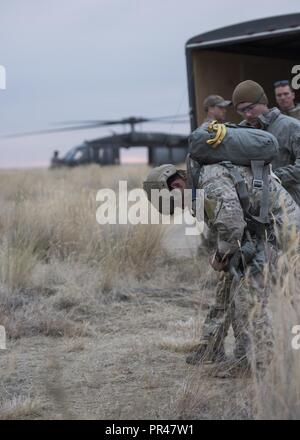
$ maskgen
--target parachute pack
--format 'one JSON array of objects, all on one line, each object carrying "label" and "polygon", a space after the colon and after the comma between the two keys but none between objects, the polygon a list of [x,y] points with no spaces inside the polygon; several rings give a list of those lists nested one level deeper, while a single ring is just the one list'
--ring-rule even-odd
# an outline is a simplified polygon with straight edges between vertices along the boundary
[{"label": "parachute pack", "polygon": [[219,124],[215,121],[197,129],[191,134],[189,142],[189,149],[190,157],[202,165],[206,165],[218,163],[224,161],[228,161],[236,165],[251,166],[251,160],[260,160],[266,163],[270,163],[278,153],[279,147],[277,139],[269,132],[258,129],[230,124]]},{"label": "parachute pack", "polygon": [[[233,124],[220,124],[215,121],[200,127],[191,134],[189,144],[189,153],[187,159],[187,163],[188,179],[191,187],[197,187],[200,169],[202,165],[209,165],[220,163],[226,167],[230,173],[234,184],[248,225],[254,224],[254,229],[258,230],[258,225],[265,225],[269,223],[268,208],[269,182],[268,178],[270,170],[270,163],[278,153],[279,149],[279,145],[277,139],[271,134],[262,130],[248,127],[244,127]],[[253,174],[253,189],[261,191],[259,215],[254,216],[250,213],[251,209],[249,201],[249,194],[244,180],[241,176],[238,170],[234,165],[250,166]]]}]

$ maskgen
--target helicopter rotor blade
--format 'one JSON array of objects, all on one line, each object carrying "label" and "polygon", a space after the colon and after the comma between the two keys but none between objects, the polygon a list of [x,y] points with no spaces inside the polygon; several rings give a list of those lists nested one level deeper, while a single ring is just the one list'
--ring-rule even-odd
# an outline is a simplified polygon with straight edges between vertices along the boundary
[{"label": "helicopter rotor blade", "polygon": [[[157,123],[170,124],[177,124],[186,123],[190,123],[190,120],[186,119],[184,120],[179,120],[171,121],[167,121],[153,120],[153,122]],[[148,121],[151,122],[152,122],[152,121]]]},{"label": "helicopter rotor blade", "polygon": [[148,118],[148,121],[155,121],[172,120],[170,121],[181,118],[185,118],[189,115],[187,114],[180,114],[182,115],[177,114],[179,115],[164,116],[160,117],[156,117]]},{"label": "helicopter rotor blade", "polygon": [[84,124],[89,124],[87,125],[93,124],[97,124],[98,126],[107,125],[112,125],[120,123],[120,121],[106,120],[71,120],[73,121],[69,121],[55,122],[54,125],[65,125]]},{"label": "helicopter rotor blade", "polygon": [[[12,138],[32,136],[47,134],[52,134],[62,132],[99,128],[107,126],[127,124],[132,125],[132,126],[139,123],[149,122],[170,123],[174,124],[177,123],[186,123],[190,121],[186,120],[177,120],[177,118],[182,117],[186,117],[186,114],[184,115],[166,116],[154,118],[132,117],[122,119],[118,120],[108,120],[104,121],[98,120],[74,121],[59,123],[57,124],[70,125],[70,126],[59,128],[48,129],[25,132],[16,133],[5,135],[0,136],[2,138]],[[77,124],[79,125],[72,125]]]},{"label": "helicopter rotor blade", "polygon": [[152,117],[148,118],[142,117],[132,117],[124,118],[117,120],[76,120],[60,122],[54,123],[58,125],[81,124],[99,124],[99,126],[113,125],[124,124],[129,124],[134,123],[132,124],[147,122],[155,121],[174,120],[178,118],[183,118],[188,116],[187,114],[184,114],[180,115],[176,115],[157,117]]},{"label": "helicopter rotor blade", "polygon": [[91,129],[95,128],[99,128],[99,124],[91,124],[89,125],[77,126],[52,129],[40,130],[28,132],[23,132],[12,134],[5,135],[1,135],[1,138],[12,138],[23,137],[39,135],[56,133],[63,132]]},{"label": "helicopter rotor blade", "polygon": [[148,119],[139,117],[139,118],[135,117],[131,117],[129,118],[125,118],[117,120],[78,120],[58,122],[54,124],[60,125],[79,124],[96,124],[99,126],[120,125],[131,124],[135,124],[148,121]]}]

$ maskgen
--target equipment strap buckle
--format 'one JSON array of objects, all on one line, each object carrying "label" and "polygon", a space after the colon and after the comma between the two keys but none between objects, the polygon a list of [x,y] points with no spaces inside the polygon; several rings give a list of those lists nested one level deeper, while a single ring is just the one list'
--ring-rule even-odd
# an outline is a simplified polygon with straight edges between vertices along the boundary
[{"label": "equipment strap buckle", "polygon": [[253,179],[253,188],[256,189],[261,189],[259,190],[263,189],[264,184],[263,180],[257,179]]}]

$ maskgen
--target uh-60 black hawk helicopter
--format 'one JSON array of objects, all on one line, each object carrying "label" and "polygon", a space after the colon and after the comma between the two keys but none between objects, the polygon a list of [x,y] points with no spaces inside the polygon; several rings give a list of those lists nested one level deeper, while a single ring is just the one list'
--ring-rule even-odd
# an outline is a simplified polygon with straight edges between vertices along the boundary
[{"label": "uh-60 black hawk helicopter", "polygon": [[148,164],[158,165],[169,162],[174,164],[184,162],[188,148],[188,135],[166,133],[162,132],[155,132],[135,131],[135,125],[147,122],[157,122],[173,124],[189,122],[187,119],[182,119],[188,115],[177,115],[173,116],[168,116],[152,118],[136,117],[131,117],[118,120],[94,120],[72,121],[61,123],[65,127],[14,134],[5,137],[16,137],[63,132],[121,125],[129,125],[131,131],[121,134],[113,133],[112,135],[98,138],[89,141],[85,141],[80,145],[69,150],[63,157],[59,157],[59,152],[55,150],[51,162],[51,167],[67,166],[71,167],[81,165],[95,163],[102,165],[120,164],[120,148],[143,147],[147,147],[148,151]]}]

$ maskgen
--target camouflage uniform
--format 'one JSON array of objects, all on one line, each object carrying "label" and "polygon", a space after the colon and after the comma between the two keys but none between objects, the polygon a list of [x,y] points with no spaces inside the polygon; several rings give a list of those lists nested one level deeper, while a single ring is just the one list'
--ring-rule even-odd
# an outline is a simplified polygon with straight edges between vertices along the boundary
[{"label": "camouflage uniform", "polygon": [[[218,286],[216,301],[205,321],[203,328],[203,339],[210,347],[212,351],[221,347],[222,355],[222,345],[230,324],[232,324],[236,340],[235,354],[238,359],[246,357],[249,361],[253,360],[253,353],[255,353],[257,365],[267,363],[270,357],[272,340],[267,309],[267,301],[270,290],[264,279],[266,263],[270,258],[266,256],[269,250],[265,243],[256,239],[254,257],[247,266],[247,275],[238,281],[225,274]],[[204,204],[205,212],[209,226],[217,236],[217,249],[220,254],[234,254],[242,242],[246,225],[242,208],[229,170],[221,164],[202,166],[200,171],[198,187],[204,190]],[[278,182],[275,178],[269,176],[269,214],[280,230],[282,225],[288,220],[288,229],[296,225],[298,231],[300,231],[300,210],[291,197]],[[169,164],[155,168],[149,174],[143,185],[149,200],[151,200],[151,188],[168,189],[168,179],[177,173],[175,166]],[[236,166],[248,187],[251,205],[255,209],[259,208],[260,194],[260,189],[253,189],[252,183],[253,179],[251,169],[247,167]],[[190,363],[197,363],[195,356]]]},{"label": "camouflage uniform", "polygon": [[230,296],[232,280],[232,276],[227,273],[222,273],[216,288],[216,291],[214,303],[210,308],[202,327],[202,334],[200,344],[200,346],[207,346],[207,350],[205,352],[205,358],[209,360],[223,360],[225,357],[225,351],[224,342],[231,324],[233,325],[234,334],[236,337],[234,314],[234,308]]},{"label": "camouflage uniform", "polygon": [[[224,350],[223,346],[230,324],[232,324],[236,341],[235,356],[239,359],[245,358],[249,361],[253,360],[254,352],[257,366],[265,365],[270,361],[272,342],[272,334],[267,309],[267,303],[270,290],[270,286],[266,285],[264,277],[266,267],[266,263],[270,258],[266,256],[267,250],[265,243],[257,241],[256,248],[256,254],[247,269],[248,274],[239,281],[233,280],[230,274],[225,273],[218,284],[215,303],[211,308],[204,323],[201,343],[209,346],[211,351]],[[242,208],[229,171],[221,164],[202,166],[199,178],[199,187],[204,190],[205,213],[208,219],[209,227],[217,234],[217,247],[220,254],[232,254],[238,249],[243,237],[246,225]],[[279,228],[289,219],[289,228],[293,228],[293,223],[300,232],[300,210],[286,191],[274,178],[269,177],[269,212]],[[252,173],[249,167],[236,166],[247,184],[250,197],[251,206],[256,210],[259,206],[260,190],[252,190]]]},{"label": "camouflage uniform", "polygon": [[[273,134],[278,140],[280,148],[277,158],[273,160],[272,165],[275,173],[280,179],[284,187],[291,195],[298,205],[300,205],[300,123],[298,120],[282,114],[277,107],[271,109],[266,113],[261,115],[257,118],[261,128]],[[245,120],[240,125],[248,125]]]},{"label": "camouflage uniform", "polygon": [[295,107],[287,111],[285,111],[281,110],[282,113],[288,116],[298,119],[300,122],[300,104],[297,104]]}]

